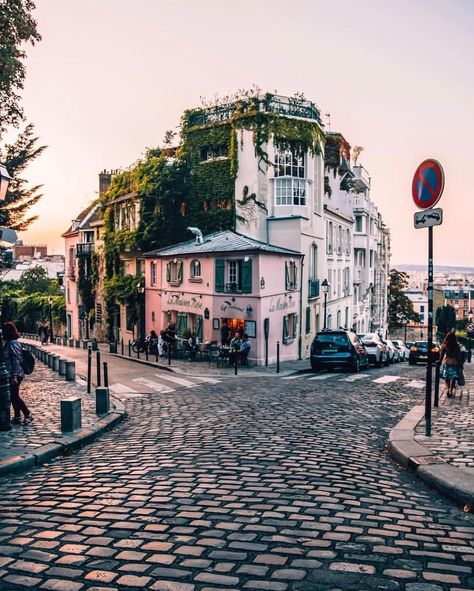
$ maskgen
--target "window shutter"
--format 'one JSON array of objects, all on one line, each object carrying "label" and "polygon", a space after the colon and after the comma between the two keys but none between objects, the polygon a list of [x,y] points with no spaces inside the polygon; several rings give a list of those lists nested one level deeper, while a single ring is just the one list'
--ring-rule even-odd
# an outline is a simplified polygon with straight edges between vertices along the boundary
[{"label": "window shutter", "polygon": [[311,309],[310,307],[306,307],[306,334],[309,334],[311,331]]},{"label": "window shutter", "polygon": [[296,265],[297,264],[293,264],[293,282],[292,287],[293,289],[297,289],[297,277],[298,269]]},{"label": "window shutter", "polygon": [[242,293],[252,293],[252,260],[245,261],[245,259],[242,263]]},{"label": "window shutter", "polygon": [[298,315],[294,313],[293,318],[292,337],[294,339],[295,339],[297,335],[298,321]]},{"label": "window shutter", "polygon": [[288,328],[287,321],[288,323],[288,318],[289,317],[285,316],[283,318],[283,342],[285,343],[288,339]]},{"label": "window shutter", "polygon": [[180,260],[177,264],[177,278],[178,282],[182,282],[183,280],[183,262],[181,261]]},{"label": "window shutter", "polygon": [[168,262],[166,268],[166,278],[167,282],[170,282],[171,280],[171,264],[172,263]]},{"label": "window shutter", "polygon": [[203,337],[202,333],[203,317],[200,315],[199,314],[196,318],[196,333],[199,340],[202,341]]},{"label": "window shutter", "polygon": [[288,290],[289,290],[290,281],[289,272],[289,265],[288,261],[285,261],[285,289]]},{"label": "window shutter", "polygon": [[225,260],[221,259],[215,259],[215,292],[224,292],[225,284]]}]

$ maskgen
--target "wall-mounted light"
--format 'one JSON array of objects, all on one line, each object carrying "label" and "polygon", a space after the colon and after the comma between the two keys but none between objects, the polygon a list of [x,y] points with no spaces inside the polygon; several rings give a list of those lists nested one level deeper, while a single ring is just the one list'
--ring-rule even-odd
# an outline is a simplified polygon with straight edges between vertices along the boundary
[{"label": "wall-mounted light", "polygon": [[264,277],[261,277],[260,282],[260,288],[263,289],[265,288],[265,281]]},{"label": "wall-mounted light", "polygon": [[210,312],[208,308],[205,308],[204,311],[204,319],[209,319],[210,317]]},{"label": "wall-mounted light", "polygon": [[248,306],[247,304],[246,311],[246,312],[250,314],[253,310],[252,306],[249,304]]},{"label": "wall-mounted light", "polygon": [[152,322],[155,322],[155,313],[153,310],[151,316]]},{"label": "wall-mounted light", "polygon": [[245,256],[244,257],[244,262],[248,262],[250,259],[251,258],[247,255]]}]

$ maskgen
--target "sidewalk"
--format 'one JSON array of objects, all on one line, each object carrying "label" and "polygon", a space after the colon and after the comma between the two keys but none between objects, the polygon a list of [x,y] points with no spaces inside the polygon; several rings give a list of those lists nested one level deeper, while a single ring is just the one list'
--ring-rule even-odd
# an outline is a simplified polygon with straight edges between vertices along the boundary
[{"label": "sidewalk", "polygon": [[[35,419],[29,425],[15,425],[9,432],[0,432],[0,478],[6,474],[18,472],[49,461],[66,450],[73,449],[90,442],[103,432],[121,420],[124,414],[124,407],[117,399],[111,400],[112,412],[99,418],[95,412],[95,395],[86,393],[85,387],[76,382],[67,382],[42,363],[36,360],[34,373],[26,377],[21,387],[21,394]],[[61,433],[60,399],[81,396],[82,414],[82,429],[70,433]]]},{"label": "sidewalk", "polygon": [[440,395],[439,406],[432,409],[432,421],[431,436],[427,437],[425,433],[424,405],[414,407],[390,433],[389,442],[389,452],[396,461],[415,471],[417,476],[430,486],[461,504],[474,508],[474,364],[465,364],[464,371],[466,379],[466,386],[457,389],[455,398],[447,398],[444,392],[444,380],[440,381]]}]

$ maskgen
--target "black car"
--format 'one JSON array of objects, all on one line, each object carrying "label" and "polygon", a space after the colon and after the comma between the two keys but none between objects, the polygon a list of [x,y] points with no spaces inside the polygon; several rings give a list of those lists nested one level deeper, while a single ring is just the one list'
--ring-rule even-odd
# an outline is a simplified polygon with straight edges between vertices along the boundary
[{"label": "black car", "polygon": [[[428,341],[417,341],[411,345],[409,355],[409,364],[414,365],[419,362],[426,363],[428,360]],[[433,342],[431,352],[431,359],[433,363],[439,360],[439,348],[437,344]]]},{"label": "black car", "polygon": [[369,358],[366,350],[356,333],[342,330],[327,330],[318,333],[312,343],[311,348],[310,360],[312,369],[316,370],[331,367],[347,367],[357,372],[362,367],[369,368]]}]

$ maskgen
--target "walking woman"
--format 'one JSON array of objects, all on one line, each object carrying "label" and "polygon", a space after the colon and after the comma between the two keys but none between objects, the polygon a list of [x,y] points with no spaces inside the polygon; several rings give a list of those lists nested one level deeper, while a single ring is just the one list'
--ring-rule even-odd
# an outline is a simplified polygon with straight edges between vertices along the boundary
[{"label": "walking woman", "polygon": [[463,356],[458,342],[454,332],[449,332],[446,336],[442,344],[440,352],[441,372],[441,377],[445,380],[448,398],[454,396],[454,390],[457,381],[459,381],[463,367]]},{"label": "walking woman", "polygon": [[[31,413],[19,393],[21,383],[25,376],[21,363],[22,361],[22,350],[21,345],[18,341],[19,333],[14,323],[10,321],[4,323],[3,328],[3,336],[5,341],[4,350],[4,359],[6,367],[10,377],[11,402],[14,412],[14,416],[12,420],[12,424],[29,424],[33,419]],[[22,419],[22,413],[24,418]]]}]

